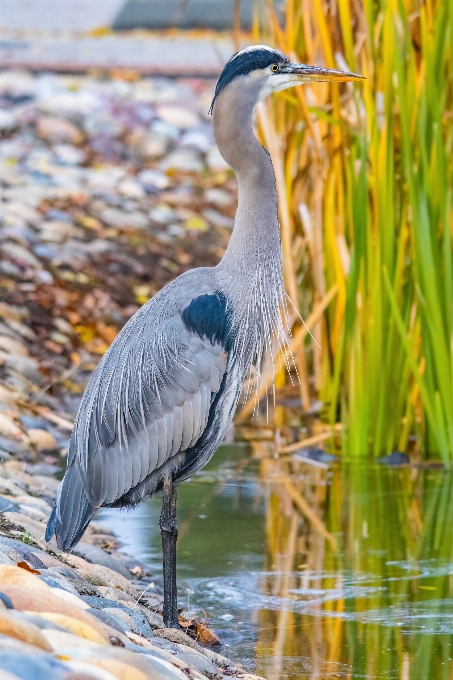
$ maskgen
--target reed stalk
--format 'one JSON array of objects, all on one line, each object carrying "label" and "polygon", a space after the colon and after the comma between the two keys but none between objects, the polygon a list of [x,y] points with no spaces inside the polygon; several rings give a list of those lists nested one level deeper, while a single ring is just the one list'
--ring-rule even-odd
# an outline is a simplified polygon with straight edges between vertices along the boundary
[{"label": "reed stalk", "polygon": [[259,122],[263,141],[271,142],[276,160],[286,284],[303,317],[325,300],[326,291],[336,287],[337,295],[318,318],[312,332],[322,347],[321,351],[307,334],[295,354],[305,353],[306,387],[310,382],[310,396],[321,398],[328,406],[327,419],[333,424],[340,419],[343,425],[343,453],[352,456],[382,455],[392,450],[414,448],[426,458],[441,458],[448,466],[453,460],[453,202],[453,3],[430,0],[296,1],[286,0],[283,28],[269,3],[267,26],[256,39],[272,43],[296,61],[358,71],[368,78],[362,84],[315,84],[280,93],[260,111]]}]

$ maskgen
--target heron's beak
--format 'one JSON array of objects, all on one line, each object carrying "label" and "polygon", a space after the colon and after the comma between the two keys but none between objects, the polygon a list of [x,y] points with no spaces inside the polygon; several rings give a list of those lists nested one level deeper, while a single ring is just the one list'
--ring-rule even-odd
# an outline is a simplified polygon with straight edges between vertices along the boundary
[{"label": "heron's beak", "polygon": [[333,69],[329,69],[301,64],[290,63],[288,65],[281,67],[279,72],[294,76],[294,80],[299,80],[302,82],[322,82],[326,81],[339,82],[344,82],[355,81],[365,79],[365,77],[361,75]]}]

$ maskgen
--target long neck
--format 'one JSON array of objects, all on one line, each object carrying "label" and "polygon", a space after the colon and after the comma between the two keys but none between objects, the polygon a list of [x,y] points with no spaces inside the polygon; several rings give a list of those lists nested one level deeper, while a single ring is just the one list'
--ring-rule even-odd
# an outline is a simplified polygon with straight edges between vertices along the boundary
[{"label": "long neck", "polygon": [[270,156],[255,137],[252,124],[253,111],[257,98],[251,90],[248,98],[232,85],[219,95],[214,107],[214,131],[218,147],[223,158],[234,169],[238,182],[238,205],[233,232],[226,252],[219,266],[219,270],[247,271],[258,265],[257,259],[259,253],[264,253],[267,258],[281,258],[281,251],[277,207],[277,196],[274,172]]},{"label": "long neck", "polygon": [[[282,271],[280,235],[277,208],[277,196],[274,172],[270,156],[255,138],[252,125],[253,109],[258,97],[250,97],[249,101],[243,99],[231,84],[218,98],[214,107],[214,131],[220,152],[225,160],[235,171],[238,182],[238,207],[233,232],[227,249],[216,270],[216,282],[231,303],[233,326],[235,330],[235,350],[232,354],[246,377],[253,363],[257,367],[256,378],[258,384],[263,358],[275,356],[276,349],[288,345],[286,326],[279,311],[286,310]],[[274,361],[270,357],[269,370]]]}]

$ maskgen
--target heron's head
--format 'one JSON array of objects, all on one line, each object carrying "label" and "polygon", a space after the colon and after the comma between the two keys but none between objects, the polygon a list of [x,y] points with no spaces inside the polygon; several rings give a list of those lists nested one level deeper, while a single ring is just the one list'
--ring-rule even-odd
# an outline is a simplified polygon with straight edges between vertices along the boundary
[{"label": "heron's head", "polygon": [[364,77],[356,74],[302,64],[292,63],[288,57],[278,50],[262,45],[256,45],[244,49],[231,57],[225,66],[217,82],[214,98],[211,107],[211,113],[217,100],[222,93],[229,94],[235,99],[237,104],[242,100],[246,104],[252,105],[269,94],[301,84],[322,81],[332,81],[341,82],[359,80]]}]

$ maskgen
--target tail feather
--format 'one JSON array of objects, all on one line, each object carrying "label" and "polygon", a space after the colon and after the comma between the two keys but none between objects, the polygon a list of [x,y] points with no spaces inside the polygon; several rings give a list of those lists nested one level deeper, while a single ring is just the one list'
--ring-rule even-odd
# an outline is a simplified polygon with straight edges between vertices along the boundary
[{"label": "tail feather", "polygon": [[59,549],[66,552],[79,542],[88,524],[97,510],[91,503],[87,495],[76,465],[72,465],[67,470],[63,480],[59,488],[56,503],[48,522],[45,537],[48,542],[55,533],[57,545]]}]

